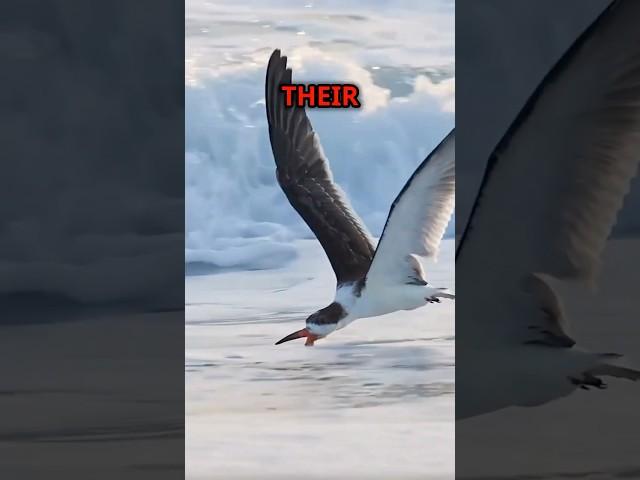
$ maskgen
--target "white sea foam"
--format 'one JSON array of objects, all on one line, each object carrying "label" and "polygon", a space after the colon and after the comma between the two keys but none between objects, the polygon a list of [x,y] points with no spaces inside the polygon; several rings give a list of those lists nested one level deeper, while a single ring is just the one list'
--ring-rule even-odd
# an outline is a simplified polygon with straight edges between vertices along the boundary
[{"label": "white sea foam", "polygon": [[[264,52],[262,60],[216,72],[186,86],[186,261],[208,263],[218,267],[267,268],[286,262],[295,254],[289,242],[296,238],[311,237],[311,233],[287,201],[276,182],[274,161],[270,147],[264,107],[264,74],[269,52]],[[324,52],[317,48],[303,46],[282,52],[290,56],[295,81],[348,81],[360,84],[363,107],[360,111],[310,111],[310,116],[328,157],[336,180],[346,192],[355,208],[375,236],[381,232],[390,204],[415,168],[452,127],[454,120],[453,105],[454,91],[452,78],[436,83],[422,75],[409,80],[412,84],[407,95],[393,96],[391,90],[376,84],[370,71],[348,57]]]}]

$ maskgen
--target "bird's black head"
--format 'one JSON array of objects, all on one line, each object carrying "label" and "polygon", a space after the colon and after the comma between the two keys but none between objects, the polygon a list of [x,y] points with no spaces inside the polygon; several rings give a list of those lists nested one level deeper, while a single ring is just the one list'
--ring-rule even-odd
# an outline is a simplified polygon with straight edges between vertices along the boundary
[{"label": "bird's black head", "polygon": [[291,334],[278,341],[276,345],[290,341],[299,338],[307,338],[305,345],[309,346],[313,345],[315,341],[328,335],[337,328],[339,320],[345,317],[347,313],[340,303],[334,302],[332,304],[311,314],[306,320],[306,327]]}]

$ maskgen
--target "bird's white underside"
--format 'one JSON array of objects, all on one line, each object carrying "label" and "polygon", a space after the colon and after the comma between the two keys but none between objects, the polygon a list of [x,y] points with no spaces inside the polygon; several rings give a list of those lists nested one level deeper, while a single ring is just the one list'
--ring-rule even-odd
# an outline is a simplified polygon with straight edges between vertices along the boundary
[{"label": "bird's white underside", "polygon": [[337,287],[335,302],[340,303],[348,314],[335,325],[314,325],[310,327],[315,334],[326,335],[335,329],[340,329],[357,319],[383,315],[400,310],[411,310],[426,305],[430,298],[442,294],[442,290],[431,286],[411,283],[416,274],[413,258],[420,256],[433,259],[437,256],[438,248],[454,209],[455,187],[455,136],[452,132],[430,156],[426,164],[414,176],[398,199],[388,219],[366,279],[365,287],[356,295],[357,287],[354,283]]},{"label": "bird's white underside", "polygon": [[442,295],[443,290],[426,285],[408,285],[404,284],[390,285],[376,285],[364,288],[359,296],[354,295],[354,285],[346,284],[337,289],[335,299],[348,313],[346,317],[342,319],[336,324],[319,325],[311,324],[307,326],[314,334],[325,336],[336,330],[343,328],[358,319],[380,316],[401,310],[412,310],[428,304],[427,298]]}]

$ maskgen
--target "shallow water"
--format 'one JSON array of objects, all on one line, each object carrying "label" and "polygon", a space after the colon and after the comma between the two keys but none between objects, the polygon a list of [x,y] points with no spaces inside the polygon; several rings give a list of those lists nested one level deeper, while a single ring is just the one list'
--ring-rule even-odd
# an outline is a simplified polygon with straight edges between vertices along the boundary
[{"label": "shallow water", "polygon": [[[307,349],[302,342],[292,342],[275,347],[274,342],[302,325],[307,315],[331,300],[335,280],[318,242],[304,240],[295,243],[300,255],[294,263],[281,269],[249,272],[228,272],[217,275],[188,277],[186,287],[186,433],[187,476],[191,478],[290,478],[300,478],[300,471],[310,478],[343,478],[347,475],[375,478],[375,474],[403,478],[415,475],[452,477],[454,464],[454,304],[450,302],[370,319],[361,319]],[[427,269],[431,283],[454,289],[453,240],[445,240],[440,261]],[[366,449],[368,462],[348,453]],[[308,472],[308,465],[321,463]]]}]

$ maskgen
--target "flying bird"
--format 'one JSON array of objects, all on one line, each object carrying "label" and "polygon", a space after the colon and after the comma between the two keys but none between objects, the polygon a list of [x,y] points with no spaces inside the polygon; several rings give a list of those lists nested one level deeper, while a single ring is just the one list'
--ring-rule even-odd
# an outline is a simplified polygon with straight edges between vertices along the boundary
[{"label": "flying bird", "polygon": [[270,141],[276,165],[277,180],[290,203],[314,233],[326,253],[335,274],[337,282],[334,302],[307,317],[305,327],[281,339],[277,344],[304,337],[308,346],[359,318],[378,316],[400,310],[411,310],[442,298],[453,299],[454,295],[446,290],[428,284],[419,257],[436,258],[439,245],[454,208],[455,182],[455,141],[452,131],[418,167],[392,204],[382,235],[376,248],[371,236],[340,188],[334,181],[330,167],[319,140],[303,107],[285,107],[281,84],[292,84],[292,71],[287,66],[287,58],[276,49],[271,56],[267,68],[265,97]]},{"label": "flying bird", "polygon": [[456,253],[457,283],[467,296],[456,312],[456,415],[459,420],[511,406],[536,406],[567,395],[577,389],[605,388],[602,375],[637,380],[640,372],[617,364],[614,354],[598,354],[579,348],[571,336],[562,300],[554,288],[557,281],[572,281],[594,286],[600,257],[640,162],[640,31],[637,22],[640,17],[640,1],[622,0],[614,1],[578,39],[542,81],[492,153],[466,227],[458,243]]}]

